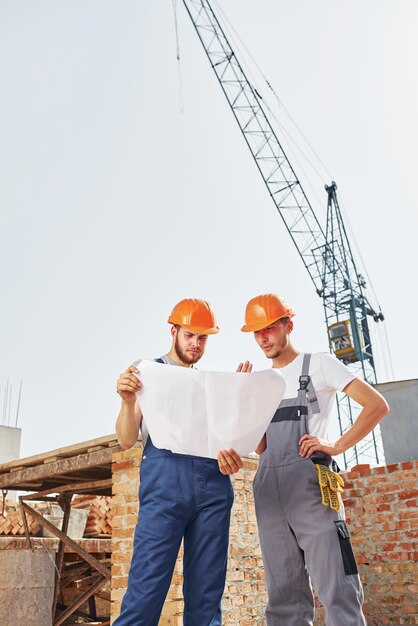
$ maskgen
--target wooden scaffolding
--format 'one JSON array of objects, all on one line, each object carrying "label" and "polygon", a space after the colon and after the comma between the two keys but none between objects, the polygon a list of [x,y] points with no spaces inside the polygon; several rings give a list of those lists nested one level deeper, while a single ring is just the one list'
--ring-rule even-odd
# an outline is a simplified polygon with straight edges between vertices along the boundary
[{"label": "wooden scaffolding", "polygon": [[[30,492],[19,497],[26,538],[14,539],[12,547],[25,547],[30,548],[41,542],[56,547],[56,574],[51,623],[55,626],[71,623],[71,619],[85,619],[85,623],[93,623],[105,626],[110,624],[109,618],[100,619],[97,615],[95,598],[100,597],[110,602],[110,593],[101,589],[110,579],[111,539],[87,539],[75,540],[70,538],[67,533],[71,509],[71,499],[74,494],[110,496],[112,491],[112,454],[120,449],[115,436],[111,435],[41,454],[13,461],[0,465],[0,486],[4,501],[7,490]],[[61,531],[34,508],[33,502],[55,502],[63,509],[63,519]],[[30,535],[27,515],[37,521],[40,526],[48,530],[56,539],[41,539]],[[62,590],[75,581],[82,590],[67,606],[62,600]],[[66,563],[64,557],[66,552],[77,556],[72,561]],[[6,540],[10,545],[10,537],[0,537],[0,546]],[[84,605],[88,605],[88,611],[80,609]]]}]

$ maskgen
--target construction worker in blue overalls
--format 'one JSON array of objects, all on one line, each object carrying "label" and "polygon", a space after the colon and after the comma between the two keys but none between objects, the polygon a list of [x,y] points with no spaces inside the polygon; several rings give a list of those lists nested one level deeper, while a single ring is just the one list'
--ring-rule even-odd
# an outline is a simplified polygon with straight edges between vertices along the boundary
[{"label": "construction worker in blue overalls", "polygon": [[[219,471],[217,460],[174,453],[154,446],[146,428],[145,419],[136,400],[136,394],[141,388],[140,373],[134,364],[119,377],[117,387],[122,403],[116,426],[117,439],[124,450],[136,444],[140,427],[145,446],[140,469],[139,513],[127,590],[123,599],[120,615],[113,626],[157,626],[172,577],[181,542],[184,539],[183,570],[184,626],[221,626],[221,600],[225,583],[229,535],[230,513],[233,501],[233,491],[230,479]],[[206,301],[195,299],[184,299],[175,306],[168,320],[171,325],[172,346],[168,353],[155,361],[174,366],[192,367],[203,355],[208,336],[219,331],[212,308]]]},{"label": "construction worker in blue overalls", "polygon": [[[253,491],[268,594],[266,617],[268,626],[313,626],[314,604],[311,581],[324,608],[326,626],[364,626],[366,622],[362,609],[363,593],[345,519],[341,495],[343,483],[331,456],[341,454],[364,438],[389,411],[384,398],[364,381],[356,378],[346,366],[328,353],[307,354],[299,353],[290,342],[294,313],[291,307],[275,294],[263,294],[252,299],[246,307],[244,332],[253,332],[255,339],[275,368],[279,368],[286,382],[286,393],[256,451],[260,456],[259,468],[254,479]],[[334,443],[328,441],[327,430],[337,390],[343,391],[363,407],[356,423]],[[238,470],[242,464],[227,451],[220,451],[218,460],[222,472],[228,475]],[[251,365],[247,362],[239,366],[242,372],[251,372]]]}]

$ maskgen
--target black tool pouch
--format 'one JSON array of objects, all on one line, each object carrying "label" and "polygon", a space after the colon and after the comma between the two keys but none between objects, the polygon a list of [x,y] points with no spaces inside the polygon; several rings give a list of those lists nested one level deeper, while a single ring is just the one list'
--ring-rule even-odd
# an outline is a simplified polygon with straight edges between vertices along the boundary
[{"label": "black tool pouch", "polygon": [[323,465],[327,467],[331,470],[336,473],[340,473],[340,469],[337,463],[330,455],[320,451],[315,451],[312,456],[311,459],[314,464],[318,464]]},{"label": "black tool pouch", "polygon": [[342,557],[344,567],[344,571],[346,575],[354,575],[358,574],[358,570],[350,539],[350,534],[346,522],[342,520],[337,520],[333,523],[335,523],[337,528],[339,541]]}]

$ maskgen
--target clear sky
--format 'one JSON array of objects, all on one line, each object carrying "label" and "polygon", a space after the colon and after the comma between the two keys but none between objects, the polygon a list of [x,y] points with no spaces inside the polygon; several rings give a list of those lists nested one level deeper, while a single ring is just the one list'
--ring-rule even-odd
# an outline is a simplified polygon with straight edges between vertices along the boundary
[{"label": "clear sky", "polygon": [[[275,291],[291,302],[296,311],[294,341],[301,350],[328,350],[321,302],[257,171],[181,1],[176,1],[181,61],[177,62],[173,9],[171,0],[0,0],[0,204],[2,228],[0,234],[1,313],[0,334],[0,424],[6,379],[13,385],[11,422],[14,426],[18,385],[24,379],[19,424],[23,429],[22,456],[112,433],[119,404],[114,385],[118,375],[135,358],[157,356],[169,350],[169,325],[165,322],[174,303],[186,296],[211,300],[223,332],[210,339],[200,368],[231,370],[239,360],[250,358],[258,370],[270,365],[250,336],[240,333],[246,301],[260,292]],[[227,0],[219,0],[213,7],[224,11],[277,93],[282,105],[269,98],[280,122],[279,136],[286,144],[287,132],[306,150],[287,116],[285,106],[337,181],[343,206],[386,319],[395,379],[417,378],[415,320],[418,217],[415,184],[418,137],[417,40],[418,6],[416,0]],[[289,143],[289,158],[305,186],[319,220],[324,224],[328,175],[317,177]],[[375,343],[381,382],[391,378],[380,330]],[[259,89],[268,94],[260,75],[253,73]],[[244,51],[238,41],[237,56]]]}]

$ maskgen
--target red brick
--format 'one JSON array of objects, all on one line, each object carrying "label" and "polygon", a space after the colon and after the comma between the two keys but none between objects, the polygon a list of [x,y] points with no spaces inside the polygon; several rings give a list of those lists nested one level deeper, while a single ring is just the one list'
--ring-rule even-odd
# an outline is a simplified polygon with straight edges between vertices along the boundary
[{"label": "red brick", "polygon": [[378,511],[389,511],[391,510],[391,506],[386,504],[383,504],[378,507]]},{"label": "red brick", "polygon": [[369,559],[365,556],[363,555],[356,555],[356,560],[358,564],[360,564],[369,563]]},{"label": "red brick", "polygon": [[400,511],[399,513],[399,517],[402,519],[413,519],[418,517],[418,510],[416,511]]},{"label": "red brick", "polygon": [[403,561],[407,561],[409,558],[409,553],[407,552],[401,552],[397,551],[395,552],[389,552],[386,554],[386,558],[393,560]]},{"label": "red brick", "polygon": [[370,471],[370,464],[357,464],[351,468],[351,471],[357,471],[361,473],[368,472]]},{"label": "red brick", "polygon": [[134,461],[132,460],[126,459],[112,464],[112,472],[116,472],[127,469],[132,469],[134,466]]},{"label": "red brick", "polygon": [[354,505],[357,502],[354,499],[350,498],[344,498],[344,503],[346,507],[350,507]]},{"label": "red brick", "polygon": [[418,496],[418,489],[409,489],[411,490],[406,490],[398,492],[398,495],[399,499],[405,499],[414,498]]},{"label": "red brick", "polygon": [[402,462],[400,465],[403,470],[406,470],[414,468],[415,466],[414,462],[410,461],[406,461],[408,462]]}]

